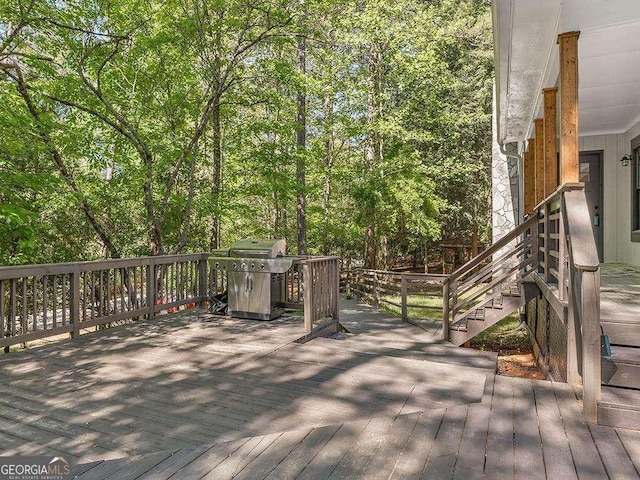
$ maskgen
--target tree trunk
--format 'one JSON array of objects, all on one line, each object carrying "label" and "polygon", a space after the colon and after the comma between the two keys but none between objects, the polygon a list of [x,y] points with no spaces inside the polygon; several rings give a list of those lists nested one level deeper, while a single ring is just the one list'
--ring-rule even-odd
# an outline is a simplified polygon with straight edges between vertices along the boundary
[{"label": "tree trunk", "polygon": [[219,216],[220,206],[222,157],[221,142],[220,107],[219,97],[214,104],[211,120],[212,124],[212,163],[213,175],[211,188],[211,192],[214,208],[211,218],[210,225],[210,250],[220,249],[220,220]]},{"label": "tree trunk", "polygon": [[333,125],[333,104],[331,96],[328,94],[325,98],[325,128],[326,132],[325,149],[325,178],[323,190],[323,197],[322,204],[325,223],[328,223],[330,197],[331,191],[331,177],[334,161],[334,148]]},{"label": "tree trunk", "polygon": [[[298,91],[297,100],[297,132],[296,136],[297,152],[296,172],[297,180],[297,214],[298,236],[298,255],[307,255],[307,232],[306,209],[306,99],[306,93],[304,87],[300,86]],[[299,72],[303,82],[306,71],[306,43],[304,35],[298,36],[297,55],[297,60]]]},{"label": "tree trunk", "polygon": [[25,82],[20,68],[15,66],[16,79],[16,87],[35,123],[37,133],[42,142],[50,154],[59,172],[78,201],[85,217],[102,242],[105,249],[110,254],[112,258],[119,258],[122,256],[104,227],[98,220],[95,214],[80,190],[71,171],[69,171],[60,152],[56,147],[53,140],[42,124],[39,112],[30,94],[29,89]]},{"label": "tree trunk", "polygon": [[[381,54],[377,51],[375,46],[371,46],[369,54],[369,89],[367,93],[367,118],[368,134],[365,146],[365,166],[369,171],[373,171],[376,167],[377,161],[380,157],[380,153],[378,149],[380,145],[376,131],[375,123],[379,114],[379,90],[381,85],[379,72],[380,68]],[[366,214],[367,222],[365,229],[365,268],[373,269],[377,268],[378,253],[379,249],[376,222],[376,206],[370,203],[367,208]]]}]

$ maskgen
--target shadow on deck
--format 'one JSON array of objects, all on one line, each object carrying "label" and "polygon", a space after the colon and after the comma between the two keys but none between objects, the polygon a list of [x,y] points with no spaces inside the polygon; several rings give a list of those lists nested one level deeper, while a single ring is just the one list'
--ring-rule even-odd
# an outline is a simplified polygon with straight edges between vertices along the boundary
[{"label": "shadow on deck", "polygon": [[4,356],[0,361],[0,380],[4,386],[0,401],[0,450],[3,455],[62,455],[78,464],[75,473],[82,478],[272,478],[491,478],[637,478],[640,465],[640,432],[598,426],[590,428],[583,422],[579,403],[570,387],[563,384],[495,376],[496,355],[449,346],[420,329],[351,301],[342,303],[341,320],[352,333],[341,340],[317,339],[302,345],[293,342],[303,334],[301,318],[289,317],[267,323],[215,317],[202,310],[192,310],[94,333],[77,339]]}]

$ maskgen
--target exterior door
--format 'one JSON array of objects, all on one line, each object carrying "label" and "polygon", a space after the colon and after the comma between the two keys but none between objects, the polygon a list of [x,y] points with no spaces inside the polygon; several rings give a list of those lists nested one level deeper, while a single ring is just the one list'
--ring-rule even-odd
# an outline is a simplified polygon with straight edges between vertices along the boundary
[{"label": "exterior door", "polygon": [[598,253],[599,261],[603,262],[603,211],[602,182],[602,172],[601,168],[602,152],[581,152],[579,158],[579,181],[585,183],[585,193]]}]

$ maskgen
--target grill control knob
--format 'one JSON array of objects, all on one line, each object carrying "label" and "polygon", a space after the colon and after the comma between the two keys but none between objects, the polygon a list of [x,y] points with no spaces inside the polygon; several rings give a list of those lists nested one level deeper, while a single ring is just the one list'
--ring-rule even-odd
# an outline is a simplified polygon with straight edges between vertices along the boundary
[{"label": "grill control knob", "polygon": [[244,262],[241,264],[241,269],[245,269],[246,265]]},{"label": "grill control knob", "polygon": [[265,265],[263,262],[260,267],[260,268],[264,270],[265,266]]},{"label": "grill control knob", "polygon": [[217,270],[220,266],[219,262],[216,262],[215,267],[216,265],[216,268]]},{"label": "grill control knob", "polygon": [[233,269],[236,269],[237,268],[237,264],[235,261],[232,266]]},{"label": "grill control knob", "polygon": [[251,263],[251,269],[254,269],[255,268],[255,264],[253,263]]}]

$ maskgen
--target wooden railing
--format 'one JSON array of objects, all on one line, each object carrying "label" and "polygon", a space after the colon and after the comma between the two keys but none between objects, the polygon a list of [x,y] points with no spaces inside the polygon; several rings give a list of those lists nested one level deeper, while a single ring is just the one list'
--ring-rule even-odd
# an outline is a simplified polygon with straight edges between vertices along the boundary
[{"label": "wooden railing", "polygon": [[480,302],[484,302],[500,294],[504,286],[521,278],[537,268],[538,262],[538,240],[537,229],[538,223],[536,218],[530,218],[479,255],[474,258],[448,276],[444,287],[445,311],[442,337],[449,340],[449,327],[464,318],[465,313]]},{"label": "wooden railing", "polygon": [[330,319],[329,323],[337,325],[339,320],[339,288],[340,282],[339,261],[338,257],[313,257],[309,258],[299,258],[293,262],[299,266],[293,268],[302,274],[300,279],[299,290],[302,294],[305,330],[307,334],[311,334],[315,328],[325,328],[327,324],[320,325],[320,321],[324,319]]},{"label": "wooden railing", "polygon": [[63,334],[78,335],[81,329],[100,326],[123,320],[141,318],[151,318],[159,312],[175,309],[183,305],[200,303],[207,298],[207,254],[202,254],[185,255],[109,260],[104,261],[6,267],[0,267],[0,323],[1,329],[0,348]]},{"label": "wooden railing", "polygon": [[435,330],[439,330],[442,324],[444,312],[443,307],[444,289],[448,275],[399,272],[365,269],[353,269],[347,276],[347,283],[346,288],[351,290],[360,297],[376,307],[381,306],[386,309],[399,314],[403,320],[408,321],[416,320],[425,321]]},{"label": "wooden railing", "polygon": [[540,222],[540,268],[536,280],[551,308],[550,315],[556,315],[564,322],[562,306],[566,305],[567,353],[566,377],[569,384],[582,384],[584,415],[588,422],[597,422],[597,405],[601,392],[600,311],[600,284],[599,261],[583,184],[566,184],[538,206],[538,218]]},{"label": "wooden railing", "polygon": [[[183,306],[202,306],[210,297],[227,290],[226,271],[214,268],[208,261],[209,253],[148,257],[73,263],[0,267],[0,348],[68,334],[75,338],[84,329],[103,326],[125,320],[152,318],[159,313],[173,313]],[[339,262],[337,257],[294,257],[294,267],[287,274],[287,307],[304,309],[304,325],[308,334],[322,319],[329,318],[337,325],[339,314]]]}]

